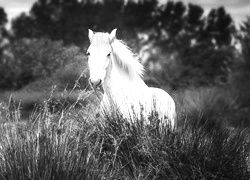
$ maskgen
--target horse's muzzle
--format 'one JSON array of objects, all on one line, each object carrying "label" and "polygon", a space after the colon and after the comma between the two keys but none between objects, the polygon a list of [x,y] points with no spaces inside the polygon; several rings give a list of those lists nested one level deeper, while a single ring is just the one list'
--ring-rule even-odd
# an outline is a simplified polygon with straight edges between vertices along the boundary
[{"label": "horse's muzzle", "polygon": [[102,84],[102,80],[100,79],[95,80],[91,79],[89,79],[89,82],[91,86],[95,89],[96,89]]}]

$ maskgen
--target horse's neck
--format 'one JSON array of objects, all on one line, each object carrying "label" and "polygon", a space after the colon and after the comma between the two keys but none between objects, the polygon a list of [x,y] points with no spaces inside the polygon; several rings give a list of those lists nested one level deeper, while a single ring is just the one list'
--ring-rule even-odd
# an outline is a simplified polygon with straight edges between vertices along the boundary
[{"label": "horse's neck", "polygon": [[132,96],[136,96],[144,90],[148,89],[147,85],[144,82],[139,75],[133,79],[130,79],[126,73],[117,67],[112,67],[112,69],[109,74],[107,78],[104,83],[104,91],[105,95],[112,99],[119,98],[124,97],[122,98],[127,98]]}]

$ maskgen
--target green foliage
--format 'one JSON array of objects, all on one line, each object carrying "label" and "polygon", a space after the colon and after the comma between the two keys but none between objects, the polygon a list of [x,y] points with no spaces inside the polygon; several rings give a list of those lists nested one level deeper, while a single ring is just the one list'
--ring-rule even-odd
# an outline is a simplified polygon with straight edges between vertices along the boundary
[{"label": "green foliage", "polygon": [[[249,168],[249,130],[231,129],[226,127],[222,127],[218,129],[213,129],[208,132],[205,127],[198,127],[196,121],[199,119],[189,119],[194,123],[187,124],[176,131],[172,131],[167,128],[159,127],[156,122],[149,125],[144,125],[140,122],[130,123],[117,112],[111,116],[108,115],[102,118],[87,118],[79,113],[74,113],[70,110],[57,115],[50,114],[45,106],[37,115],[33,117],[35,121],[30,121],[22,123],[18,122],[18,116],[13,116],[12,122],[8,122],[0,125],[0,140],[1,144],[0,159],[0,178],[5,179],[75,179],[160,179],[249,179],[250,175]],[[156,121],[158,117],[153,117],[152,121]]]},{"label": "green foliage", "polygon": [[80,49],[74,46],[69,47],[65,47],[61,41],[52,41],[48,39],[22,39],[17,41],[11,45],[11,49],[12,57],[7,56],[1,63],[1,70],[0,74],[1,78],[0,85],[2,89],[9,88],[19,88],[35,80],[48,77],[55,73],[57,69],[65,65],[66,63],[74,61],[75,57],[80,54]]}]

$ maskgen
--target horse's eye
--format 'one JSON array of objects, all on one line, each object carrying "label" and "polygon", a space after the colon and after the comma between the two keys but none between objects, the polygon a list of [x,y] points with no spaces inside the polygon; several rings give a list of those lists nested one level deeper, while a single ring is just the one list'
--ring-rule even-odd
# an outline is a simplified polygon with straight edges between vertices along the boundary
[{"label": "horse's eye", "polygon": [[108,53],[107,57],[110,57],[111,53]]},{"label": "horse's eye", "polygon": [[91,54],[87,51],[86,54],[88,56]]}]

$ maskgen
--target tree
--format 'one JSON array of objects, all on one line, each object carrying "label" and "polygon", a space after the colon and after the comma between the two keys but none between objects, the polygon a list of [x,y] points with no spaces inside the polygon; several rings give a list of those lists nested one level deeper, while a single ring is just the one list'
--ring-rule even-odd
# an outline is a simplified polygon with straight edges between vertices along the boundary
[{"label": "tree", "polygon": [[6,23],[8,22],[7,15],[2,7],[0,7],[0,40],[4,40],[2,39],[7,36],[7,32],[5,28]]},{"label": "tree", "polygon": [[35,23],[31,17],[24,13],[21,13],[20,16],[12,21],[12,28],[15,35],[15,39],[16,38],[18,39],[22,37],[30,38],[35,37],[39,30],[36,27]]},{"label": "tree", "polygon": [[6,23],[8,22],[7,19],[7,14],[6,14],[4,9],[1,6],[0,9],[0,72],[2,68],[3,67],[1,67],[4,62],[5,62],[5,58],[4,55],[6,51],[8,43],[7,44],[8,33],[5,27]]},{"label": "tree", "polygon": [[45,79],[52,76],[58,68],[62,68],[65,64],[73,62],[80,56],[82,57],[82,55],[79,47],[73,46],[64,46],[63,41],[52,41],[49,39],[44,38],[36,39],[24,39],[17,40],[10,45],[11,51],[13,56],[9,57],[6,57],[6,61],[1,64],[0,77],[0,89],[17,89],[22,87],[26,85],[39,79]]},{"label": "tree", "polygon": [[[231,44],[235,32],[235,28],[231,16],[227,14],[224,8],[213,9],[206,18],[203,14],[203,9],[197,5],[189,4],[187,8],[182,2],[167,1],[169,2],[159,10],[158,17],[160,26],[158,32],[158,36],[155,41],[154,46],[160,47],[162,53],[166,54],[165,57],[169,57],[161,60],[166,61],[161,63],[164,68],[159,72],[156,73],[170,84],[176,87],[190,85],[200,86],[201,85],[205,86],[215,84],[218,77],[222,77],[227,80],[229,70],[235,57],[235,49]],[[157,59],[156,57],[151,60]]]},{"label": "tree", "polygon": [[[87,29],[91,29],[95,31],[110,31],[115,28],[119,29],[118,33],[120,33],[126,39],[136,38],[138,32],[146,32],[157,24],[154,20],[154,16],[157,6],[157,0],[150,1],[148,0],[141,0],[137,2],[130,0],[126,2],[125,0],[106,0],[100,1],[80,0],[82,1],[74,0],[63,1],[59,0],[38,0],[32,7],[28,16],[23,14],[21,15],[13,21],[12,26],[16,38],[29,37],[35,38],[46,37],[55,40],[62,40],[66,43],[69,44],[73,43],[78,45],[82,45],[88,41],[87,33]],[[27,32],[27,27],[29,28]]]},{"label": "tree", "polygon": [[250,17],[247,17],[247,20],[243,22],[241,26],[240,25],[241,34],[238,35],[238,38],[241,44],[242,48],[242,53],[244,61],[244,68],[250,70]]},{"label": "tree", "polygon": [[153,27],[157,26],[156,16],[156,12],[158,7],[158,3],[157,0],[139,0],[138,2],[132,1],[134,0],[129,0],[124,6],[124,7],[122,15],[123,24],[123,28],[126,28],[127,31],[136,32],[146,32],[150,30],[152,30]]},{"label": "tree", "polygon": [[14,21],[12,26],[16,38],[38,38],[45,37],[54,40],[62,40],[67,44],[75,44],[79,46],[86,47],[89,43],[87,35],[87,28],[96,31],[110,32],[113,28],[119,28],[118,37],[120,36],[134,48],[140,41],[137,34],[145,33],[149,40],[142,42],[152,44],[152,47],[159,48],[159,53],[156,53],[155,57],[151,56],[149,60],[154,63],[159,63],[162,68],[161,72],[157,72],[160,76],[169,81],[177,82],[185,77],[194,78],[201,84],[209,84],[218,76],[227,76],[227,71],[221,69],[228,69],[233,58],[234,50],[231,44],[235,31],[233,20],[223,7],[211,10],[207,16],[204,16],[204,10],[199,6],[192,4],[188,4],[188,6],[181,2],[169,1],[160,7],[157,0],[141,0],[137,1],[129,0],[104,0],[100,1],[82,0],[70,0],[66,1],[58,0],[37,0],[31,9],[29,15],[22,14]]},{"label": "tree", "polygon": [[230,45],[232,40],[232,34],[233,36],[236,30],[232,19],[230,15],[226,13],[224,7],[221,7],[217,9],[212,9],[208,15],[206,19],[206,24],[201,32],[201,36],[202,35],[199,40],[199,41],[208,42],[206,43],[212,42],[217,46]]},{"label": "tree", "polygon": [[5,25],[7,22],[7,14],[6,14],[4,9],[1,7],[0,8],[0,25],[1,27],[5,26]]},{"label": "tree", "polygon": [[164,30],[163,33],[167,33],[167,37],[166,38],[170,40],[176,39],[179,34],[184,28],[185,25],[184,20],[184,14],[186,10],[186,9],[185,5],[181,2],[176,2],[176,3],[172,1],[168,1],[166,5],[160,10],[159,14],[158,21],[160,25],[160,29]]}]

